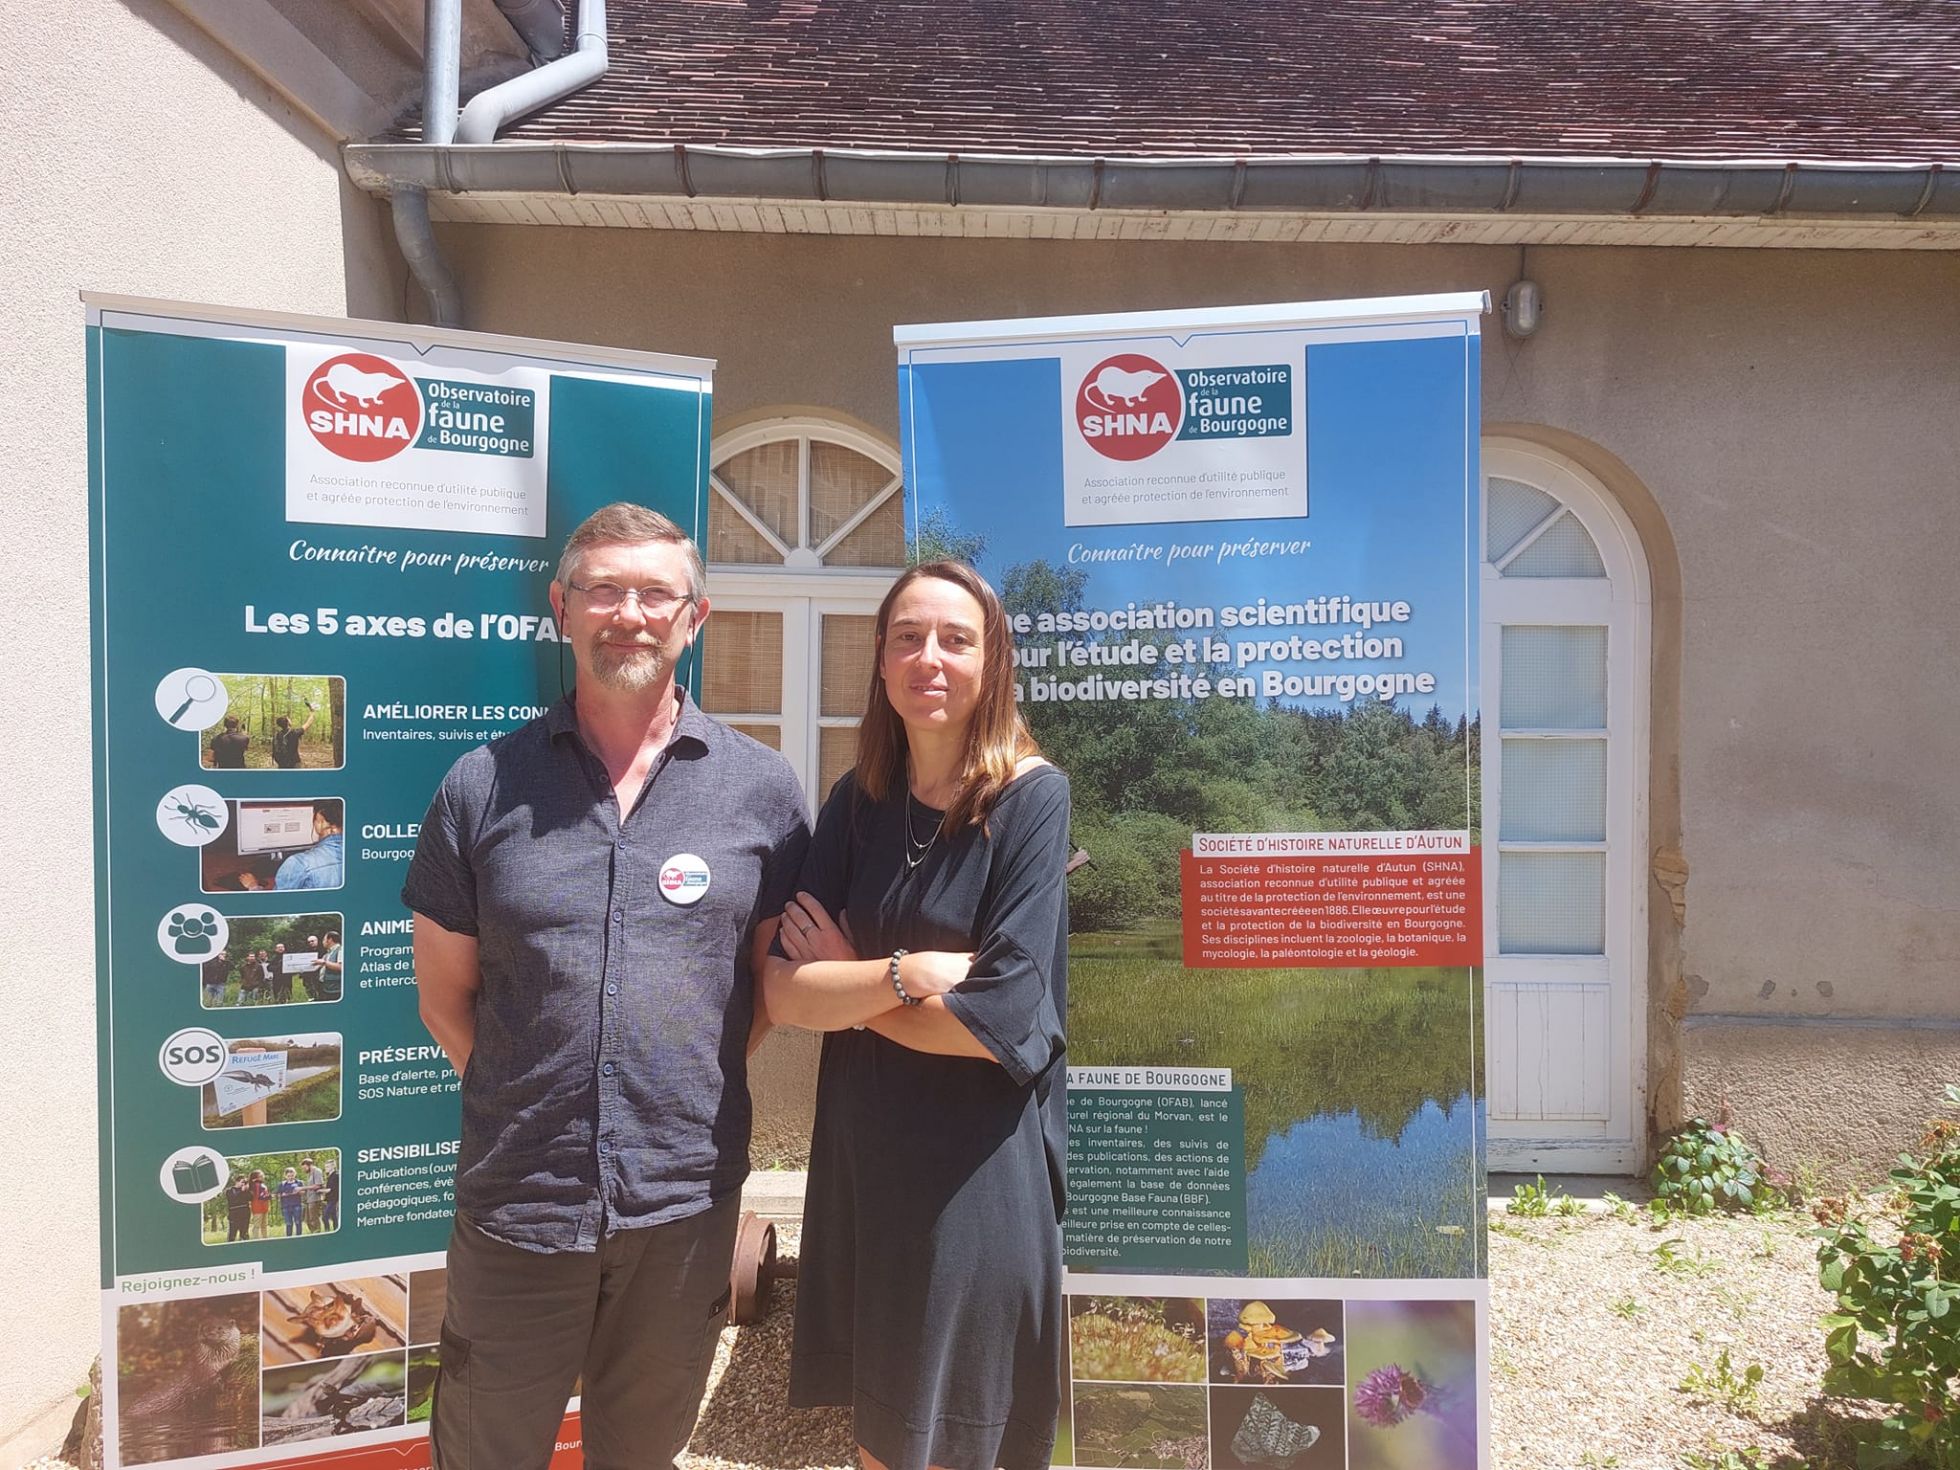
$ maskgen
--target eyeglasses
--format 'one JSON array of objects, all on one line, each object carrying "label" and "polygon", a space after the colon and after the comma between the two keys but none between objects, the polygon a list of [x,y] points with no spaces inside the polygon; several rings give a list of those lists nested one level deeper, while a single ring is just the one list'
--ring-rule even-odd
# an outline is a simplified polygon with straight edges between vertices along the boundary
[{"label": "eyeglasses", "polygon": [[591,609],[596,613],[607,614],[616,612],[629,598],[637,603],[643,615],[649,618],[658,618],[672,614],[679,606],[694,601],[692,593],[679,593],[657,586],[630,588],[606,581],[587,585],[568,581],[568,587],[584,594]]}]

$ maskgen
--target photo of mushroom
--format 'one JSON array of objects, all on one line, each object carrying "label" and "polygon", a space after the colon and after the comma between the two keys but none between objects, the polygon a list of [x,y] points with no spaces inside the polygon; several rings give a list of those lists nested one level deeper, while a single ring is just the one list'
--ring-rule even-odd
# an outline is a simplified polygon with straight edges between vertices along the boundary
[{"label": "photo of mushroom", "polygon": [[1211,1382],[1220,1384],[1279,1385],[1342,1385],[1345,1371],[1343,1302],[1336,1300],[1298,1300],[1215,1298],[1209,1301],[1206,1332]]},{"label": "photo of mushroom", "polygon": [[117,1433],[121,1464],[139,1465],[253,1448],[259,1443],[258,1293],[245,1294],[148,1302],[119,1308],[116,1339]]},{"label": "photo of mushroom", "polygon": [[395,1275],[275,1288],[263,1293],[263,1356],[267,1368],[381,1350],[399,1350],[407,1346],[407,1278]]},{"label": "photo of mushroom", "polygon": [[1200,1383],[1204,1381],[1203,1304],[1194,1298],[1099,1296],[1070,1297],[1070,1349],[1075,1379],[1148,1383]]},{"label": "photo of mushroom", "polygon": [[348,1357],[328,1363],[305,1363],[267,1370],[263,1375],[262,1418],[263,1444],[271,1446],[402,1426],[406,1421],[406,1354],[395,1352]]},{"label": "photo of mushroom", "polygon": [[1207,1436],[1206,1390],[1200,1386],[1135,1387],[1078,1384],[1072,1393],[1075,1463],[1118,1470],[1208,1470],[1210,1458]]},{"label": "photo of mushroom", "polygon": [[1343,1390],[1338,1387],[1214,1388],[1210,1394],[1212,1470],[1337,1470],[1345,1465],[1345,1411]]}]

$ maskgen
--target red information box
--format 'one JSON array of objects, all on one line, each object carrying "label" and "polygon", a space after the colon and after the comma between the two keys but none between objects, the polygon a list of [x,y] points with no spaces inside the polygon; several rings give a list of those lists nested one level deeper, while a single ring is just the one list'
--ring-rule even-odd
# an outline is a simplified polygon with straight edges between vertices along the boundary
[{"label": "red information box", "polygon": [[1475,966],[1482,963],[1480,852],[1473,848],[1463,852],[1199,857],[1188,851],[1181,854],[1184,965],[1193,968]]}]

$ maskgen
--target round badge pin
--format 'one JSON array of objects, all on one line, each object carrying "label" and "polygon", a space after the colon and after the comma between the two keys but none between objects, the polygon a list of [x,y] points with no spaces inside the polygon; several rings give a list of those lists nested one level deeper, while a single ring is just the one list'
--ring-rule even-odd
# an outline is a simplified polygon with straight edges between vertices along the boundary
[{"label": "round badge pin", "polygon": [[681,906],[690,906],[698,902],[707,892],[710,884],[710,869],[703,859],[693,853],[678,853],[666,860],[659,871],[658,882],[662,896],[671,903]]}]

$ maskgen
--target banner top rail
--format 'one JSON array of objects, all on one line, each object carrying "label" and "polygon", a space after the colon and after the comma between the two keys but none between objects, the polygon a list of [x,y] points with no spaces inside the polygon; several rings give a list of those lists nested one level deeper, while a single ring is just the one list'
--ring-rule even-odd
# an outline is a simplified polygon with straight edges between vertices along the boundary
[{"label": "banner top rail", "polygon": [[1092,336],[1104,332],[1133,336],[1140,330],[1202,330],[1210,328],[1305,327],[1461,319],[1470,334],[1478,333],[1480,318],[1490,310],[1489,292],[1473,291],[1326,301],[1262,304],[1201,309],[1131,312],[894,326],[893,339],[900,349],[953,344],[1032,342],[1050,338]]},{"label": "banner top rail", "polygon": [[315,334],[326,337],[366,336],[393,343],[420,357],[440,347],[583,362],[698,381],[705,388],[711,384],[716,359],[373,319],[344,318],[85,291],[77,293],[87,309],[88,326],[101,326],[107,314],[229,325],[290,335]]}]

